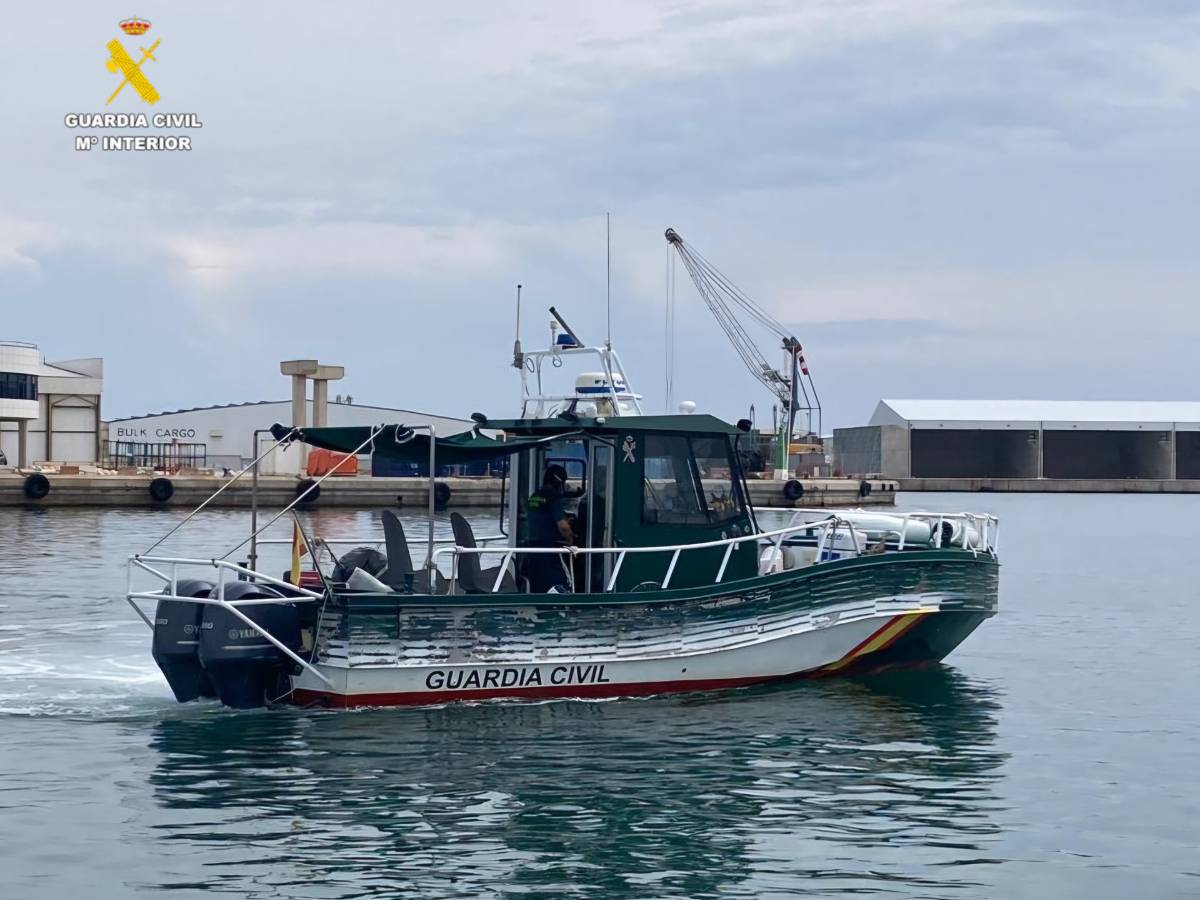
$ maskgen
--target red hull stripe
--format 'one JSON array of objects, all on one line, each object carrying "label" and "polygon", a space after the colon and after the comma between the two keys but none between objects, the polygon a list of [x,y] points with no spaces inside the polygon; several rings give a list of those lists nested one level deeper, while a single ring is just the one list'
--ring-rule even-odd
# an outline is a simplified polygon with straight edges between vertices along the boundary
[{"label": "red hull stripe", "polygon": [[645,696],[660,694],[725,689],[797,676],[802,673],[789,676],[683,680],[661,682],[572,685],[463,691],[455,690],[345,694],[301,689],[293,690],[291,702],[304,706],[317,704],[335,707],[432,705],[465,700],[516,699],[551,699],[555,698],[588,699]]}]

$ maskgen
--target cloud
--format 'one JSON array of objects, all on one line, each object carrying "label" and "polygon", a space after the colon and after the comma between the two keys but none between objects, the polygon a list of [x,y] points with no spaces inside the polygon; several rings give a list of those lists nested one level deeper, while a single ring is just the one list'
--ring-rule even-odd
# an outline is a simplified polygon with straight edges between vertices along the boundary
[{"label": "cloud", "polygon": [[305,277],[319,274],[351,277],[387,275],[406,279],[425,280],[456,279],[470,273],[485,273],[497,271],[508,257],[503,234],[484,223],[443,228],[363,222],[337,222],[180,232],[163,236],[162,245],[181,273],[203,285],[222,285],[239,278],[270,277]]},{"label": "cloud", "polygon": [[[728,0],[618,0],[604,4],[502,2],[415,6],[371,0],[355,7],[356,28],[346,29],[344,9],[298,0],[288,10],[219,1],[152,15],[164,45],[155,76],[169,111],[197,112],[204,121],[191,154],[76,154],[61,115],[98,109],[108,91],[97,38],[113,17],[82,2],[42,11],[53,46],[13,45],[11,67],[43,72],[38,92],[8,92],[2,102],[15,139],[0,142],[0,274],[13,327],[107,310],[134,330],[148,321],[209,359],[212,385],[270,395],[274,368],[255,382],[248,359],[335,353],[365,378],[355,395],[420,387],[433,404],[460,409],[464,398],[490,391],[497,410],[506,396],[491,375],[492,343],[510,340],[512,285],[524,282],[530,310],[554,303],[589,337],[604,331],[604,210],[613,211],[613,279],[618,345],[642,390],[659,393],[667,250],[661,231],[673,225],[746,292],[797,329],[832,408],[869,409],[884,379],[893,394],[955,389],[1002,396],[1054,382],[1054,392],[1123,384],[1187,383],[1200,309],[1196,307],[1194,161],[1200,148],[1198,10],[1182,0],[1077,4],[1062,0],[875,0],[739,3]],[[679,269],[681,384],[708,408],[735,413],[760,396]],[[185,406],[201,388],[161,356],[154,378],[109,379],[115,401],[161,391],[157,406]],[[52,355],[122,354],[126,340],[113,324],[73,338],[101,342]],[[445,347],[471,342],[479,369],[445,365]],[[1115,383],[1102,373],[1120,358],[1128,379]],[[237,66],[213,65],[214,42]],[[1014,383],[1014,359],[1036,374]],[[544,331],[540,312],[527,318],[530,333]],[[416,379],[404,365],[439,376]],[[156,302],[138,305],[151,285]]]},{"label": "cloud", "polygon": [[60,235],[52,225],[42,222],[0,216],[0,270],[8,269],[31,273],[37,273],[42,268],[38,257],[60,244]]}]

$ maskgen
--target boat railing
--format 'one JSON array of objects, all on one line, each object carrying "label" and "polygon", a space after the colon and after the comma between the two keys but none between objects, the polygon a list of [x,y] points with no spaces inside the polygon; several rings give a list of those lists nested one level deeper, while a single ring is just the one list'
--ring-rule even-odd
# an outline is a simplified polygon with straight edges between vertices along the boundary
[{"label": "boat railing", "polygon": [[593,347],[578,345],[555,345],[550,348],[526,350],[513,362],[521,368],[521,389],[522,417],[529,415],[538,418],[546,415],[551,404],[581,399],[577,392],[548,393],[543,386],[543,368],[547,360],[554,369],[562,368],[565,358],[581,358],[594,357],[605,374],[607,389],[595,396],[610,401],[614,410],[629,409],[629,413],[641,415],[640,397],[629,388],[629,382],[617,352],[610,346]]},{"label": "boat railing", "polygon": [[[280,641],[266,629],[243,613],[240,608],[246,606],[280,605],[321,600],[326,595],[284,581],[222,559],[207,559],[134,555],[128,559],[126,600],[142,620],[153,630],[156,625],[139,606],[139,602],[170,600],[222,607],[274,646],[294,662],[327,684],[332,684],[322,673]],[[190,568],[214,568],[217,572],[217,582],[214,588],[215,596],[203,597],[178,595],[179,571],[181,567]],[[278,597],[226,599],[226,586],[232,574],[234,582],[249,580],[266,583],[288,590],[292,596]],[[134,572],[140,569],[167,585],[167,590],[153,591],[135,591],[133,584]]]},{"label": "boat railing", "polygon": [[[385,538],[381,536],[370,536],[359,538],[335,538],[313,537],[313,545],[340,546],[359,546],[378,547],[385,546],[386,542]],[[478,544],[486,545],[499,541],[508,541],[508,535],[499,534],[475,537]],[[262,545],[289,545],[293,544],[293,538],[275,538],[265,539],[259,538],[257,544]],[[433,539],[433,544],[438,545],[453,544],[456,540],[451,536]],[[406,539],[409,545],[425,545],[429,542],[424,538]]]},{"label": "boat railing", "polygon": [[[565,546],[561,547],[446,547],[434,551],[433,559],[435,567],[439,559],[449,556],[451,573],[447,593],[454,593],[458,580],[459,560],[463,555],[500,556],[501,562],[490,593],[498,593],[515,558],[533,555],[553,555],[568,559],[578,556],[615,556],[615,561],[604,587],[605,593],[614,591],[623,564],[630,554],[667,553],[671,555],[660,589],[667,590],[683,553],[723,547],[725,551],[713,583],[722,584],[733,550],[747,542],[762,543],[767,540],[778,554],[787,538],[800,535],[816,537],[816,564],[826,559],[826,550],[836,546],[838,534],[844,529],[851,535],[850,552],[853,556],[863,555],[854,534],[866,531],[850,519],[821,509],[825,519],[793,523],[781,528],[722,539],[697,543],[638,547],[617,547],[595,548]],[[958,521],[966,524],[998,522],[994,517],[963,513],[941,515],[945,521]],[[981,542],[982,538],[969,539],[964,537],[963,548],[977,555],[982,552],[994,553],[994,549]],[[943,530],[939,524],[934,534],[935,548],[942,547]],[[901,530],[898,549],[903,549],[905,534]],[[574,588],[573,569],[568,564],[567,568]]]},{"label": "boat railing", "polygon": [[[913,541],[908,537],[910,524],[919,522],[930,526],[932,546],[940,549],[945,543],[945,524],[959,524],[970,528],[963,528],[956,544],[977,554],[983,552],[996,556],[999,536],[999,518],[991,514],[966,512],[952,513],[932,511],[913,511],[886,513],[858,509],[840,511],[840,517],[854,523],[859,530],[880,534],[894,534],[900,551]],[[756,512],[790,514],[789,525],[796,524],[797,520],[810,516],[817,518],[807,520],[817,522],[830,515],[829,509],[786,507],[756,507]],[[882,519],[898,519],[901,523],[895,527],[870,527]]]}]

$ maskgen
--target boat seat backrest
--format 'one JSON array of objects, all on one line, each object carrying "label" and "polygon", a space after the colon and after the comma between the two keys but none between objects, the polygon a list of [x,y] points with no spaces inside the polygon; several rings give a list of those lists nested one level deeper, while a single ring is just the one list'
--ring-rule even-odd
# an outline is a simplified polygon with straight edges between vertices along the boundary
[{"label": "boat seat backrest", "polygon": [[393,510],[385,510],[381,515],[386,544],[387,566],[383,579],[388,586],[396,590],[404,589],[406,583],[406,576],[410,578],[414,573],[410,551],[401,521]]},{"label": "boat seat backrest", "polygon": [[[483,590],[482,573],[478,554],[467,553],[458,555],[458,579],[465,589],[472,590]],[[449,516],[456,545],[463,548],[475,548],[477,544],[470,524],[462,515],[453,511]]]},{"label": "boat seat backrest", "polygon": [[[505,568],[502,575],[500,566],[482,569],[479,554],[459,554],[458,559],[457,581],[458,589],[465,593],[491,593],[498,577],[500,578],[500,592],[516,592],[517,584],[510,565]],[[471,526],[464,517],[457,513],[451,512],[450,519],[456,545],[462,548],[476,548],[477,544]]]}]

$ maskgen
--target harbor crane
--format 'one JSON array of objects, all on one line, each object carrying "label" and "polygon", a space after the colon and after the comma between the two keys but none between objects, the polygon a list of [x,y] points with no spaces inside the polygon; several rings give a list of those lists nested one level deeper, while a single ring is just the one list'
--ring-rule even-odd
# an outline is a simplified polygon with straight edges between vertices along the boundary
[{"label": "harbor crane", "polygon": [[[689,244],[672,228],[667,228],[665,237],[681,259],[699,293],[750,373],[776,397],[782,411],[779,429],[779,467],[786,470],[789,445],[794,434],[797,414],[805,414],[807,434],[813,434],[814,415],[818,440],[821,426],[821,405],[800,342],[786,327],[751,299]],[[774,368],[740,320],[744,314],[780,339],[784,357],[783,368]]]}]

